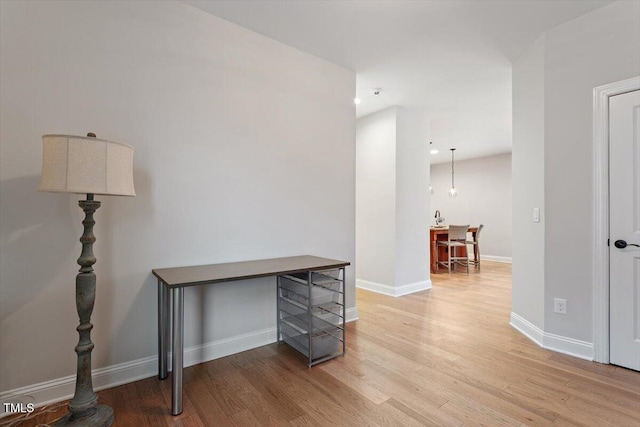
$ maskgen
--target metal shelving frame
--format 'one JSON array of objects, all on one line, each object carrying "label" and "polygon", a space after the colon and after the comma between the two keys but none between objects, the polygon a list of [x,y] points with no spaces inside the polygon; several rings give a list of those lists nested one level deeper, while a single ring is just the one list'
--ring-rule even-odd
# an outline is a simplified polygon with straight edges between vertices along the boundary
[{"label": "metal shelving frame", "polygon": [[[297,275],[277,275],[277,344],[284,342],[308,358],[308,366],[310,367],[342,355],[346,354],[346,309],[345,286],[345,267],[335,269],[314,271],[303,273],[307,275],[306,281]],[[318,357],[314,357],[314,340],[324,335],[329,335],[338,340],[338,350]],[[300,294],[288,288],[283,286],[283,278],[306,286],[306,304],[289,298],[283,292]],[[336,300],[328,303],[312,304],[314,287],[327,289],[338,294]],[[283,331],[283,325],[299,333],[298,337],[291,336]],[[302,311],[297,314],[289,311],[285,308],[288,304]],[[337,317],[337,325],[323,318],[323,316]],[[326,271],[337,271],[337,277],[330,276]],[[299,338],[306,340],[306,349]],[[330,285],[338,285],[336,290]],[[317,327],[318,323],[324,327]],[[342,351],[339,350],[341,343]]]}]

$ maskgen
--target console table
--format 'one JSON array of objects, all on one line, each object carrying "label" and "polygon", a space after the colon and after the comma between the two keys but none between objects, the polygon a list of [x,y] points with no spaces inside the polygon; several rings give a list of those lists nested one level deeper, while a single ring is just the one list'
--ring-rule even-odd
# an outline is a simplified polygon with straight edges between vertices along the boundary
[{"label": "console table", "polygon": [[[168,345],[171,340],[172,347],[172,415],[179,415],[183,410],[182,396],[183,392],[184,310],[184,288],[190,286],[199,286],[225,282],[272,276],[292,275],[298,273],[309,273],[322,270],[343,269],[351,263],[347,262],[307,255],[290,257],[196,266],[156,269],[151,270],[158,280],[158,337],[159,379],[166,379],[168,375]],[[278,343],[280,340],[280,313],[278,313]],[[170,316],[173,322],[171,332],[168,325]]]}]

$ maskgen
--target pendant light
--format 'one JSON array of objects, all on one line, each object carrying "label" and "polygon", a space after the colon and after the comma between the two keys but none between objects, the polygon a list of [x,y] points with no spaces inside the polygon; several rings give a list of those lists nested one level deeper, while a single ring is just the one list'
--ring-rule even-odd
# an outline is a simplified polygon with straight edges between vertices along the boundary
[{"label": "pendant light", "polygon": [[457,197],[457,191],[455,187],[454,178],[454,153],[456,149],[457,148],[451,148],[452,159],[451,164],[451,183],[452,181],[451,187],[449,191],[449,198],[453,198]]}]

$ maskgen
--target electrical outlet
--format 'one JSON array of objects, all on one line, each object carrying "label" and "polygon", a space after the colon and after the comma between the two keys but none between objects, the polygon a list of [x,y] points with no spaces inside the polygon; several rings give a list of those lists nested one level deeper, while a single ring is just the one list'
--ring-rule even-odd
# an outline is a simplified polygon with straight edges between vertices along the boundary
[{"label": "electrical outlet", "polygon": [[567,313],[567,299],[555,298],[554,303],[554,312],[560,314],[566,315]]}]

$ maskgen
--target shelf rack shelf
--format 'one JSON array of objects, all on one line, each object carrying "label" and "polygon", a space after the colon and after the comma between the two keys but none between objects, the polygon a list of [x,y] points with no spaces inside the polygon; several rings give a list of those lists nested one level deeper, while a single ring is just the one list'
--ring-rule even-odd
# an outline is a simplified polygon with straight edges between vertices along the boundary
[{"label": "shelf rack shelf", "polygon": [[308,360],[309,367],[345,354],[346,350],[345,311],[345,267],[333,269],[281,275],[277,276],[277,337],[278,343],[284,342],[304,355]]}]

